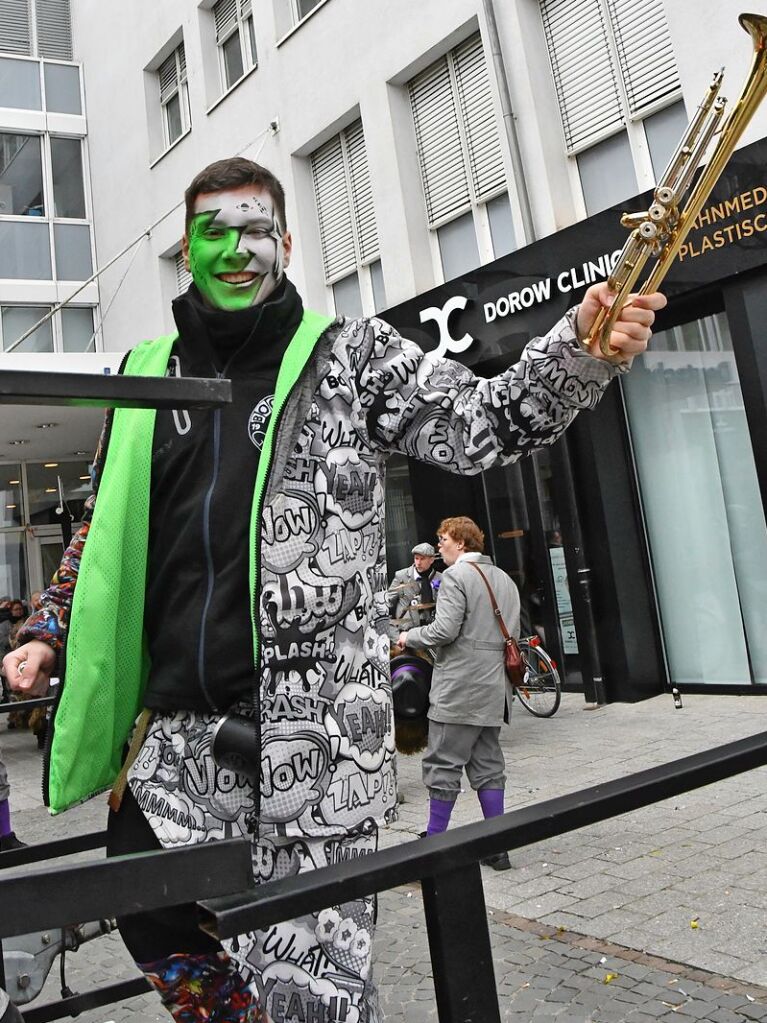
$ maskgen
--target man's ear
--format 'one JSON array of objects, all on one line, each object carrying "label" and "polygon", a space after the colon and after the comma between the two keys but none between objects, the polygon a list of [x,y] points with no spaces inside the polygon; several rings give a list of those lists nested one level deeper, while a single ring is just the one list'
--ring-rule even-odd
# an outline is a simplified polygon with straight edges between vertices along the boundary
[{"label": "man's ear", "polygon": [[287,268],[290,262],[292,250],[292,234],[287,230],[282,237],[283,249],[284,254],[283,263],[283,268]]},{"label": "man's ear", "polygon": [[191,272],[189,257],[189,244],[186,232],[182,239],[181,252],[183,257],[185,269],[189,272]]}]

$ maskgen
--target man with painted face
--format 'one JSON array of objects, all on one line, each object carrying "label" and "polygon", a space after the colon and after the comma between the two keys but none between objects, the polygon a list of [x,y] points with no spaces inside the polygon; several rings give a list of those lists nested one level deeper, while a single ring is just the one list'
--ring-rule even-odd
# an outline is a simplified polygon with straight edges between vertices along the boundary
[{"label": "man with painted face", "polygon": [[[84,523],[5,666],[12,687],[34,693],[58,666],[63,676],[45,774],[48,803],[56,812],[111,786],[110,854],[251,835],[256,879],[264,882],[376,851],[379,829],[392,821],[397,807],[394,731],[390,696],[384,524],[384,461],[394,451],[465,475],[507,463],[559,436],[579,410],[595,407],[606,384],[621,368],[585,351],[578,343],[610,296],[599,284],[543,338],[532,340],[519,361],[493,380],[478,379],[464,365],[426,356],[380,319],[326,318],[307,311],[285,272],[292,255],[282,188],[270,171],[237,157],[210,165],[187,189],[184,249],[195,283],[172,305],[178,332],[135,347],[122,368],[128,374],[231,377],[234,402],[214,411],[117,410],[107,421],[94,465],[95,496],[87,503]],[[329,908],[219,946],[197,929],[192,907],[120,921],[125,942],[178,1021],[266,1019],[375,1023],[380,1017],[370,961],[375,909],[372,897]],[[253,781],[215,763],[210,750],[227,711],[252,725]],[[625,360],[645,349],[660,295],[638,299],[621,314],[610,341]]]}]

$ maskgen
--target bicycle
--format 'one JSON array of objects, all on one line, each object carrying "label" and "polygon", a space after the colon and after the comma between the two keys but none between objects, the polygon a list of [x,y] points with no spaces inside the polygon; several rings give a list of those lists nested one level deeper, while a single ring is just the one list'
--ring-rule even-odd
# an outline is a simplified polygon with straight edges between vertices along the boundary
[{"label": "bicycle", "polygon": [[544,649],[538,636],[520,637],[518,643],[525,665],[524,682],[520,685],[514,687],[514,692],[526,710],[537,717],[545,718],[553,716],[559,708],[561,700],[561,683],[556,663]]}]

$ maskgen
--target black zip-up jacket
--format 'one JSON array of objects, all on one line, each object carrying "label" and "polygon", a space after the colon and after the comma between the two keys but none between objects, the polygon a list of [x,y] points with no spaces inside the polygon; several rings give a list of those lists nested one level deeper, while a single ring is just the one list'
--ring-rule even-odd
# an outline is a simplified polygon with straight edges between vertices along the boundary
[{"label": "black zip-up jacket", "polygon": [[172,304],[179,335],[168,366],[170,375],[231,378],[233,403],[214,410],[158,411],[153,442],[148,565],[145,622],[152,668],[144,705],[159,709],[212,709],[223,711],[252,691],[254,673],[249,588],[249,522],[259,452],[271,409],[271,400],[282,355],[301,321],[303,306],[295,288],[287,279],[266,303],[236,313],[205,308],[194,285]]}]

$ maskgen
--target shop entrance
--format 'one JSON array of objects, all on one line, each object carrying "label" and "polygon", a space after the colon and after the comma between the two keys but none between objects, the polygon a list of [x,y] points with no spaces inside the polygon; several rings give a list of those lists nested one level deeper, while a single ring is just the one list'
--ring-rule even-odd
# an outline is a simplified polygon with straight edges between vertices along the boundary
[{"label": "shop entrance", "polygon": [[462,477],[396,456],[389,460],[387,475],[387,548],[389,577],[412,561],[411,548],[420,541],[436,542],[437,526],[444,517],[467,515],[476,521],[485,533],[486,553],[516,581],[521,597],[521,627],[523,635],[538,635],[559,667],[564,687],[577,690],[582,686],[580,655],[574,626],[563,541],[552,480],[551,452],[544,449],[506,468],[495,468],[475,477]]}]

